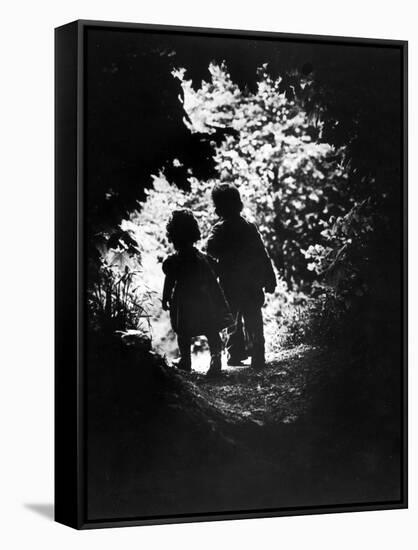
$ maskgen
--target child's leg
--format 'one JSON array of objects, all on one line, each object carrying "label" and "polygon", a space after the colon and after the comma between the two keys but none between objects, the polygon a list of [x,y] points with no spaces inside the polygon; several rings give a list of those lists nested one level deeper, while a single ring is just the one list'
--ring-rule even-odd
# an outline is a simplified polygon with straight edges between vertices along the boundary
[{"label": "child's leg", "polygon": [[242,315],[241,311],[237,310],[232,313],[234,320],[234,324],[227,329],[226,349],[228,353],[228,363],[238,363],[247,357],[246,349],[246,345],[242,320]]},{"label": "child's leg", "polygon": [[188,336],[182,334],[178,334],[177,337],[178,341],[178,345],[180,353],[180,360],[177,365],[177,367],[183,370],[187,371],[191,371],[191,338]]},{"label": "child's leg", "polygon": [[252,306],[245,309],[243,313],[246,328],[249,338],[251,346],[251,358],[252,356],[251,366],[255,368],[263,368],[265,365],[265,346],[262,311],[261,307]]},{"label": "child's leg", "polygon": [[222,342],[218,331],[214,331],[207,334],[207,338],[211,356],[210,366],[208,374],[212,374],[219,373],[222,367],[221,357],[222,351]]}]

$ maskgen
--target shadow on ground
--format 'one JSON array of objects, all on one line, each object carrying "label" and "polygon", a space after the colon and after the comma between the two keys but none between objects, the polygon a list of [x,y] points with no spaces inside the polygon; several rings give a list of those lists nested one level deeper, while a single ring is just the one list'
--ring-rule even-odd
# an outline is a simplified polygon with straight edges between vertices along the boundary
[{"label": "shadow on ground", "polygon": [[24,506],[27,509],[51,521],[55,520],[54,519],[54,505],[51,503],[25,503]]}]

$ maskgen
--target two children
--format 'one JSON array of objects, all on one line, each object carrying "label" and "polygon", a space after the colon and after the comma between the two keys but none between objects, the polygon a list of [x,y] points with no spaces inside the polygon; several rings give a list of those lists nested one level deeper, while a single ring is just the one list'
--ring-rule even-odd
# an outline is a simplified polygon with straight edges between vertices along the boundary
[{"label": "two children", "polygon": [[[211,355],[209,375],[220,373],[221,367],[221,355],[222,347],[219,331],[227,327],[228,365],[238,365],[250,355],[252,368],[261,369],[265,365],[262,309],[265,292],[273,292],[276,285],[276,280],[272,265],[256,227],[241,216],[242,203],[238,189],[229,183],[214,186],[212,197],[216,212],[221,219],[213,228],[207,242],[207,256],[193,246],[200,238],[198,224],[190,210],[179,210],[174,212],[167,226],[167,235],[177,252],[168,257],[162,265],[166,276],[163,294],[163,309],[169,309],[173,330],[177,333],[180,355],[179,368],[191,371],[191,360],[190,349],[192,336],[203,335],[207,337]],[[215,260],[214,267],[211,259]]]}]

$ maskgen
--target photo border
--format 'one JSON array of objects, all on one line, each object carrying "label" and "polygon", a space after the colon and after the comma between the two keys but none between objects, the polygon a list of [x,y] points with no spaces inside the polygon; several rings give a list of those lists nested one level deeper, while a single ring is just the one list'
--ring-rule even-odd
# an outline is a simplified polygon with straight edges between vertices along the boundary
[{"label": "photo border", "polygon": [[[76,173],[77,185],[76,209],[77,213],[76,232],[76,253],[74,258],[77,268],[77,298],[75,306],[77,328],[72,327],[58,314],[56,318],[56,338],[60,331],[67,330],[72,338],[76,337],[77,355],[77,365],[76,369],[61,356],[56,355],[56,391],[62,396],[61,369],[72,369],[72,386],[77,388],[76,396],[69,396],[66,403],[56,400],[55,411],[56,441],[58,430],[67,429],[70,433],[68,448],[56,449],[56,520],[80,529],[165,524],[192,522],[317,514],[396,509],[408,507],[408,448],[407,441],[408,419],[408,361],[407,357],[408,335],[408,257],[408,185],[408,126],[407,121],[408,87],[408,41],[329,36],[193,27],[80,20],[56,29],[56,41],[60,32],[69,26],[76,35],[75,51],[77,83],[76,131],[70,149],[75,148],[77,161]],[[85,42],[89,29],[113,31],[148,32],[241,38],[319,44],[369,46],[399,49],[401,57],[401,84],[402,89],[401,128],[402,141],[401,148],[402,205],[401,218],[403,224],[401,233],[403,257],[402,264],[402,294],[403,300],[402,323],[402,344],[401,395],[402,415],[401,444],[401,499],[394,501],[356,503],[314,506],[199,513],[91,520],[87,516],[87,485],[86,481],[87,447],[86,443],[87,397],[85,374],[86,357],[85,338],[86,316],[85,297],[86,287],[85,206],[86,154],[84,147],[86,140],[85,107],[87,71]],[[76,501],[76,508],[64,504],[62,471],[72,472],[77,480],[76,487],[65,489],[76,493],[70,502]],[[59,163],[68,165],[73,161],[61,151],[60,161],[56,158],[56,204],[62,207],[58,182],[61,173]],[[63,287],[71,285],[71,271],[61,275],[61,282],[56,280],[57,298]],[[75,466],[68,450],[76,442],[77,463]],[[58,247],[63,237],[62,229],[56,227],[56,243]],[[61,136],[58,122],[59,106],[56,112],[56,137]],[[63,55],[56,42],[56,72],[58,57]],[[70,76],[60,75],[64,81]]]}]

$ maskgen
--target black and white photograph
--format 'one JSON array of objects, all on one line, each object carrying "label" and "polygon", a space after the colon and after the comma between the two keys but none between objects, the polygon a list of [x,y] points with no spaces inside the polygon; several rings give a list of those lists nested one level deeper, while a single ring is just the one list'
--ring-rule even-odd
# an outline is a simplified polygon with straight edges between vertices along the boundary
[{"label": "black and white photograph", "polygon": [[83,24],[83,195],[85,279],[83,296],[85,354],[83,371],[84,481],[85,522],[90,524],[126,520],[181,520],[252,514],[271,515],[339,509],[373,509],[405,506],[404,375],[404,43],[393,41],[352,41],[260,34],[93,24]]},{"label": "black and white photograph", "polygon": [[60,550],[265,550],[416,550],[418,436],[418,338],[414,337],[418,323],[418,185],[418,108],[418,43],[414,5],[408,0],[386,3],[375,0],[274,2],[159,0],[151,2],[99,0],[17,0],[2,7],[2,83],[0,90],[2,141],[0,220],[2,240],[1,298],[0,471],[0,548]]}]

